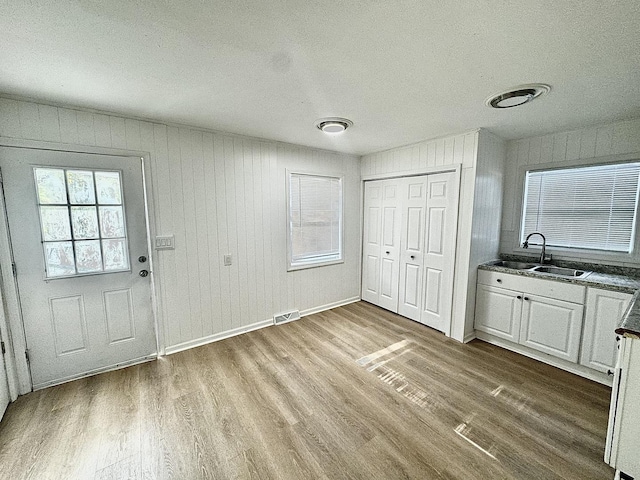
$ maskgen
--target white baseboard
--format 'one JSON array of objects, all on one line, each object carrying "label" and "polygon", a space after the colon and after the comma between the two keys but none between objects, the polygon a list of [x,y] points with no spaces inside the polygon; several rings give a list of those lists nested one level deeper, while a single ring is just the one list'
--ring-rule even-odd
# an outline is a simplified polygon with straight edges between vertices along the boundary
[{"label": "white baseboard", "polygon": [[325,305],[304,310],[300,312],[301,317],[311,315],[317,313],[349,304],[357,302],[361,300],[360,296],[352,297],[348,299],[330,303]]},{"label": "white baseboard", "polygon": [[218,341],[238,335],[273,325],[273,319],[269,319],[222,332],[204,337],[167,347],[164,354],[168,355]]},{"label": "white baseboard", "polygon": [[[170,346],[165,348],[165,354],[168,355],[218,341],[255,330],[274,325],[272,318],[267,320],[261,321],[246,326],[240,327],[197,339]],[[305,310],[300,312],[300,316],[302,317],[359,301],[360,297],[358,296]]]},{"label": "white baseboard", "polygon": [[476,338],[492,344],[534,359],[588,379],[608,386],[612,386],[612,378],[601,372],[558,358],[552,356],[512,342],[491,335],[484,332],[476,331]]},{"label": "white baseboard", "polygon": [[152,354],[146,356],[134,359],[129,361],[92,370],[78,375],[74,375],[66,377],[65,378],[33,385],[33,391],[42,389],[58,385],[83,378],[124,368],[143,363],[157,359],[157,354]]},{"label": "white baseboard", "polygon": [[463,343],[468,343],[476,338],[477,338],[476,333],[474,330],[473,332],[466,334],[463,339]]}]

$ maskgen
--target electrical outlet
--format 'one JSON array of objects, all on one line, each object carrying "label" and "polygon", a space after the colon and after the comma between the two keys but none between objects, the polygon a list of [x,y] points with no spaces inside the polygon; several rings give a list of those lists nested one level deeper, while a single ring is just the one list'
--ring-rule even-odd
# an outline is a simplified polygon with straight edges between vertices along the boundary
[{"label": "electrical outlet", "polygon": [[224,265],[226,266],[228,266],[232,265],[232,256],[231,254],[228,254],[224,255]]}]

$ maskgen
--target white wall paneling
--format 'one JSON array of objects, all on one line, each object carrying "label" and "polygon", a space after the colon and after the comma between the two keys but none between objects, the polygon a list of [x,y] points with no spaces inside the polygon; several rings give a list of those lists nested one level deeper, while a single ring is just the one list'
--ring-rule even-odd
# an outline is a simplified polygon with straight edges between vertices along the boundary
[{"label": "white wall paneling", "polygon": [[[521,217],[522,186],[524,171],[531,166],[552,168],[556,166],[573,165],[627,160],[636,158],[640,159],[640,119],[636,119],[566,132],[559,132],[540,137],[527,138],[508,142],[504,181],[504,198],[502,212],[502,222],[500,252],[507,253],[522,252],[519,248],[519,233]],[[640,255],[622,256],[616,259],[610,256],[588,255],[584,258],[566,257],[555,252],[554,258],[588,261],[592,262],[605,261],[610,264],[636,266],[640,265]]]},{"label": "white wall paneling", "polygon": [[[0,137],[5,144],[20,141],[54,142],[57,148],[78,150],[125,151],[148,152],[150,165],[147,180],[152,235],[175,235],[175,250],[153,251],[152,256],[162,339],[168,353],[263,325],[276,313],[297,309],[304,314],[359,299],[360,169],[358,157],[263,140],[84,111],[0,98]],[[344,175],[344,220],[345,260],[343,264],[286,272],[286,204],[285,169]],[[233,265],[224,267],[221,260],[224,254],[232,254]]]},{"label": "white wall paneling", "polygon": [[408,146],[363,156],[361,160],[362,177],[366,180],[397,176],[430,173],[452,167],[461,168],[461,174],[454,284],[454,296],[451,327],[447,334],[460,341],[469,340],[473,335],[473,315],[477,264],[495,258],[498,254],[502,192],[502,172],[505,156],[505,146],[503,141],[486,131],[480,130],[449,137],[426,141]]}]

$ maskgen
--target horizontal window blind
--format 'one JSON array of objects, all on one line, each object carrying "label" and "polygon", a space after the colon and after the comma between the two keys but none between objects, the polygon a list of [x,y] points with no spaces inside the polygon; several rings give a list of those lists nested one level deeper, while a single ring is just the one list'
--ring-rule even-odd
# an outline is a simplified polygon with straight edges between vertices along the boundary
[{"label": "horizontal window blind", "polygon": [[521,244],[531,232],[540,232],[545,235],[548,246],[552,246],[620,252],[631,252],[633,248],[638,198],[638,188],[640,172],[640,163],[621,164],[527,172],[526,179]]},{"label": "horizontal window blind", "polygon": [[338,260],[342,260],[342,180],[338,177],[312,175],[291,173],[289,178],[290,186],[289,192],[290,196],[289,221],[290,263],[293,266],[312,264]]}]

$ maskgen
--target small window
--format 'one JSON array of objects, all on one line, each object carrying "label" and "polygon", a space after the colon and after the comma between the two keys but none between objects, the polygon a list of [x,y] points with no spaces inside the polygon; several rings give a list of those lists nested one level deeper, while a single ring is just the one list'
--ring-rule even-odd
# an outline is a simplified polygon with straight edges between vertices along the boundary
[{"label": "small window", "polygon": [[526,173],[521,234],[521,244],[527,235],[537,231],[545,235],[548,246],[628,253],[633,251],[636,225],[640,168],[640,163],[627,163],[540,171],[530,171]]},{"label": "small window", "polygon": [[91,274],[117,272],[129,270],[129,256],[126,235],[126,226],[120,172],[36,167],[34,171],[47,279]]},{"label": "small window", "polygon": [[288,207],[288,214],[289,270],[326,264],[341,262],[343,258],[342,247],[342,177],[314,175],[295,173],[288,173]]}]

